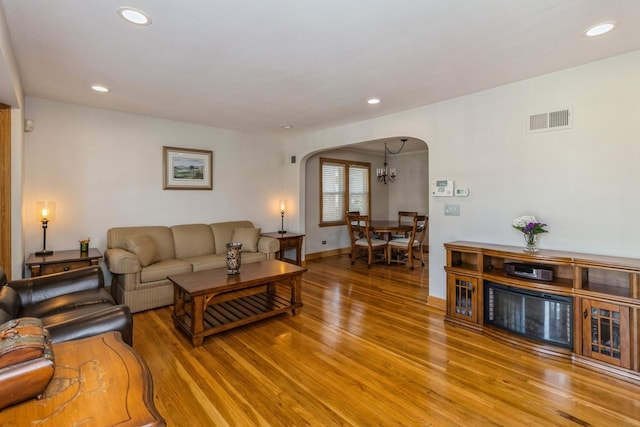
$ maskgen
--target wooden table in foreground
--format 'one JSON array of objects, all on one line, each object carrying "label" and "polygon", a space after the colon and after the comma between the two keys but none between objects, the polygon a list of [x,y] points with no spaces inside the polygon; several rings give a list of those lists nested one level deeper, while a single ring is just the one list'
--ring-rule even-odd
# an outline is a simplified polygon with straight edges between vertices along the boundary
[{"label": "wooden table in foreground", "polygon": [[[171,276],[167,278],[174,283],[174,307],[173,318],[175,326],[190,337],[194,346],[202,345],[204,337],[290,311],[296,316],[302,306],[301,295],[301,278],[306,268],[277,260],[272,260],[255,263],[243,264],[238,275],[228,275],[226,267]],[[288,286],[291,294],[287,297],[278,293],[277,284]]]},{"label": "wooden table in foreground", "polygon": [[153,402],[152,380],[146,364],[134,350],[122,341],[119,333],[111,332],[88,338],[53,344],[52,349],[55,365],[54,375],[41,399],[32,399],[4,409],[0,413],[0,426],[90,426],[94,427],[107,426],[135,427],[142,426],[165,426],[165,422],[155,409]]}]

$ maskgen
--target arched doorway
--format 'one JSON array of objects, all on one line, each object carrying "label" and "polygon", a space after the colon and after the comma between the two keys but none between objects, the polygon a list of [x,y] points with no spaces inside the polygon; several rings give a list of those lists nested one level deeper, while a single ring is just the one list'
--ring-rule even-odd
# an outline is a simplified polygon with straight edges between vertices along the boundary
[{"label": "arched doorway", "polygon": [[366,141],[320,151],[307,155],[301,165],[304,176],[301,198],[301,203],[304,207],[304,233],[305,259],[311,259],[315,257],[329,256],[341,253],[349,248],[349,239],[345,226],[336,226],[326,227],[320,226],[320,157],[330,157],[371,163],[370,191],[371,195],[371,217],[379,219],[397,219],[397,212],[401,210],[416,211],[429,214],[429,155],[427,143],[421,139],[405,137],[409,140],[403,150],[396,154],[387,154],[387,160],[390,168],[396,168],[396,179],[392,182],[377,182],[376,170],[384,165],[384,143],[386,142],[391,152],[397,152],[403,137],[393,137],[372,141]]}]

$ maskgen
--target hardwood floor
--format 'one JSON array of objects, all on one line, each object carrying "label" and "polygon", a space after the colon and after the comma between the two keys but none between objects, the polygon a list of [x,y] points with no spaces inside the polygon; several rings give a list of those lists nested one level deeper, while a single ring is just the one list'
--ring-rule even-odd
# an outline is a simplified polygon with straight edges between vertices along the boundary
[{"label": "hardwood floor", "polygon": [[479,426],[490,425],[617,426],[640,425],[640,387],[566,362],[547,359],[499,343],[487,337],[444,323],[443,313],[426,306],[428,291],[428,267],[411,270],[403,266],[376,265],[368,270],[364,262],[351,266],[347,255],[307,261],[308,270],[303,276],[303,310],[299,316],[284,315],[205,339],[204,346],[196,348],[173,326],[170,307],[134,314],[134,345],[147,363],[153,376],[155,405],[170,426],[350,426],[398,425],[413,426]]}]

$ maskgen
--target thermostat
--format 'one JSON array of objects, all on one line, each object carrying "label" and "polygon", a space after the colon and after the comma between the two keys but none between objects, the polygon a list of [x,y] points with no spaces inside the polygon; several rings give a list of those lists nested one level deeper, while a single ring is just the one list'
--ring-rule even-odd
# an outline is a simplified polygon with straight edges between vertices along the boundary
[{"label": "thermostat", "polygon": [[432,183],[432,196],[438,196],[453,197],[454,183],[452,180],[437,180]]},{"label": "thermostat", "polygon": [[455,188],[455,196],[464,197],[468,196],[469,194],[469,189],[466,187]]}]

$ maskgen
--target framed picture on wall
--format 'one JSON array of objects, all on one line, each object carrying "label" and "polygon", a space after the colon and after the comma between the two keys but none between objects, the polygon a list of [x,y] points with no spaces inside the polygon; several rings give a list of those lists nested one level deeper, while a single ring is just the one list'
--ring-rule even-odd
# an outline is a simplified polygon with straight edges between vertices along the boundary
[{"label": "framed picture on wall", "polygon": [[173,147],[169,147],[163,146],[163,189],[212,190],[212,151]]}]

